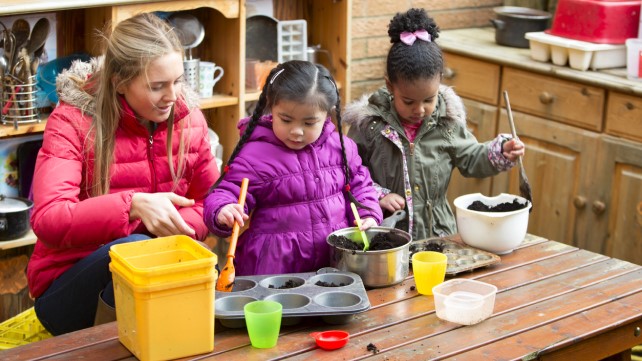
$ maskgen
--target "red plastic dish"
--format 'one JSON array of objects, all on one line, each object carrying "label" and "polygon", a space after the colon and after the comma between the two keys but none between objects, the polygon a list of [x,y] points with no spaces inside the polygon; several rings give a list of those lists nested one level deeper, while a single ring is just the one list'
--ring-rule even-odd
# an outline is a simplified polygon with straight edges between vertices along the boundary
[{"label": "red plastic dish", "polygon": [[624,44],[627,38],[637,38],[642,1],[596,0],[559,0],[551,28],[545,32],[553,35],[583,41],[607,44]]},{"label": "red plastic dish", "polygon": [[332,350],[340,348],[345,346],[349,339],[349,333],[344,331],[336,330],[329,330],[331,331],[317,332],[310,333],[310,336],[316,340],[316,344],[321,348],[327,350]]}]

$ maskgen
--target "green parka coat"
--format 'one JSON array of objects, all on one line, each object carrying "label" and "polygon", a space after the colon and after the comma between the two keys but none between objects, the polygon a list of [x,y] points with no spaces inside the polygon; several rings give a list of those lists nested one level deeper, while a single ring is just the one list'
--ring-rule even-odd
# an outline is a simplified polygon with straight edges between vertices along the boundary
[{"label": "green parka coat", "polygon": [[[413,143],[409,143],[392,102],[391,94],[385,87],[347,106],[341,118],[351,126],[348,134],[356,143],[364,165],[368,167],[381,197],[391,192],[405,197],[407,216],[405,220],[397,224],[397,228],[408,230],[414,240],[457,233],[455,218],[446,198],[447,188],[454,168],[458,168],[464,177],[488,177],[515,165],[501,155],[502,136],[490,142],[480,143],[466,127],[466,113],[461,99],[451,88],[442,85],[439,90],[438,103],[434,112],[424,120]],[[492,160],[496,158],[499,151],[499,162]]]}]

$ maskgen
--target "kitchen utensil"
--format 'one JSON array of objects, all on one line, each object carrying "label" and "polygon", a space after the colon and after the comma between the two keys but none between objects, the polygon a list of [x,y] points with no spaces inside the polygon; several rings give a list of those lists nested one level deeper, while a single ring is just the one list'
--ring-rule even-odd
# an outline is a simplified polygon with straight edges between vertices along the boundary
[{"label": "kitchen utensil", "polygon": [[445,273],[447,268],[447,263],[448,259],[446,255],[440,252],[428,251],[423,251],[413,254],[412,259],[413,274],[415,279],[416,286],[418,293],[425,295],[433,295],[433,287],[443,282],[445,277]]},{"label": "kitchen utensil", "polygon": [[30,216],[29,211],[33,206],[33,202],[27,199],[19,197],[7,197],[0,193],[0,241],[14,240],[23,236],[31,229],[29,217]]},{"label": "kitchen utensil", "polygon": [[362,222],[357,209],[354,203],[352,202],[351,201],[350,205],[357,224],[357,229],[363,242],[364,246],[363,250],[366,251],[369,249],[369,241],[367,236],[365,232],[360,230],[358,230],[362,227]]},{"label": "kitchen utensil", "polygon": [[548,26],[549,21],[553,15],[544,11],[523,7],[501,6],[493,9],[498,18],[489,20],[495,28],[495,40],[497,44],[513,47],[522,48],[529,48],[529,42],[525,37],[525,33],[530,32],[544,31]]},{"label": "kitchen utensil", "polygon": [[[519,186],[520,194],[530,202],[531,206],[529,212],[533,211],[532,210],[532,194],[531,187],[526,174],[523,164],[521,155],[518,159],[519,171]],[[505,100],[509,123],[511,129],[512,137],[517,140],[517,136],[512,113],[509,100],[508,93],[505,89],[503,93]]]},{"label": "kitchen utensil", "polygon": [[26,47],[27,49],[27,54],[32,57],[34,57],[35,51],[40,48],[44,46],[49,35],[50,29],[50,23],[48,19],[43,17],[38,20],[35,24],[32,30]]},{"label": "kitchen utensil", "polygon": [[326,324],[346,324],[353,320],[357,314],[368,310],[371,306],[361,276],[351,272],[343,272],[331,267],[323,267],[316,272],[294,273],[271,275],[241,276],[236,278],[232,292],[215,292],[215,317],[223,326],[231,328],[241,328],[245,327],[243,308],[245,304],[260,299],[276,301],[283,305],[282,316],[282,325],[295,325],[311,318],[321,318]]},{"label": "kitchen utensil", "polygon": [[282,306],[279,302],[266,300],[258,300],[249,303],[244,306],[244,311],[245,319],[250,340],[253,347],[258,348],[271,348],[277,345],[278,338],[281,324],[282,314]]},{"label": "kitchen utensil", "polygon": [[[235,281],[235,270],[233,261],[237,242],[240,230],[240,225],[235,220],[233,227],[232,233],[228,250],[226,263],[218,278],[216,285],[216,291],[231,292]],[[243,178],[241,185],[238,204],[244,206],[249,182],[249,178]]]},{"label": "kitchen utensil", "polygon": [[437,317],[444,320],[464,325],[472,325],[481,322],[490,316],[493,311],[497,289],[494,285],[474,280],[466,279],[452,279],[434,287],[433,289],[435,306]]},{"label": "kitchen utensil", "polygon": [[183,48],[188,50],[188,60],[192,60],[192,49],[200,44],[203,40],[205,35],[205,31],[202,23],[194,16],[188,13],[182,12],[176,12],[168,17],[168,19],[172,25],[176,28],[178,36],[183,46]]},{"label": "kitchen utensil", "polygon": [[361,277],[366,287],[384,287],[396,284],[401,282],[408,276],[409,270],[409,249],[411,240],[411,236],[407,232],[393,228],[376,226],[378,227],[372,227],[365,231],[370,240],[379,233],[385,233],[389,236],[400,238],[408,242],[395,248],[384,250],[371,250],[367,251],[353,250],[338,247],[330,241],[336,236],[339,237],[343,236],[352,239],[356,239],[355,234],[355,228],[351,227],[338,230],[330,234],[326,240],[330,247],[330,265],[340,270],[356,273]]},{"label": "kitchen utensil", "polygon": [[335,330],[328,330],[330,331],[317,332],[313,332],[309,335],[314,338],[317,345],[321,348],[327,350],[333,350],[338,349],[344,347],[347,343],[349,339],[349,333],[345,331]]},{"label": "kitchen utensil", "polygon": [[501,261],[500,257],[496,254],[472,247],[464,243],[457,234],[444,237],[436,237],[419,240],[413,240],[410,246],[410,250],[411,262],[414,254],[421,251],[436,251],[444,253],[448,258],[448,262],[446,271],[446,275],[450,276],[495,264]]},{"label": "kitchen utensil", "polygon": [[14,68],[19,56],[20,49],[26,46],[30,35],[31,31],[30,25],[27,20],[20,18],[14,21],[11,31],[15,38],[15,47],[13,53],[12,65]]},{"label": "kitchen utensil", "polygon": [[[479,193],[462,195],[454,200],[457,228],[463,242],[473,247],[500,255],[509,253],[523,242],[527,233],[529,213],[528,209],[533,205],[526,199],[516,195],[502,193],[494,197],[486,197]],[[522,209],[506,212],[484,212],[467,209],[475,201],[480,201],[489,206],[494,206],[501,203],[509,203],[515,201],[526,206]]]}]

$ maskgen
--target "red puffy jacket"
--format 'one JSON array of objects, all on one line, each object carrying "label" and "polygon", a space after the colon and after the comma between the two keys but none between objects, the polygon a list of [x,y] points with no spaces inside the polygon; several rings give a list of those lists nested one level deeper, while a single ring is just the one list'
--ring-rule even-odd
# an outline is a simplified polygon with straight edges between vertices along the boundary
[{"label": "red puffy jacket", "polygon": [[184,101],[178,101],[175,106],[175,123],[173,137],[173,158],[175,170],[178,160],[179,132],[185,122],[190,121],[190,143],[184,154],[187,164],[184,175],[175,190],[169,169],[166,149],[167,123],[161,123],[153,134],[136,120],[132,110],[122,98],[121,103],[125,108],[115,138],[115,153],[111,171],[110,194],[90,198],[87,181],[93,170],[93,161],[87,165],[86,157],[92,157],[93,147],[89,155],[83,150],[91,121],[91,115],[83,115],[76,106],[62,102],[66,99],[61,96],[61,104],[53,111],[48,120],[44,134],[43,145],[38,155],[33,183],[34,207],[31,217],[32,228],[38,239],[28,265],[27,274],[30,292],[33,297],[38,297],[67,269],[102,245],[134,233],[149,233],[140,220],[129,222],[129,214],[132,197],[135,192],[172,192],[196,201],[195,206],[178,209],[188,225],[195,230],[197,239],[204,239],[208,232],[203,220],[203,199],[219,175],[210,147],[206,120],[198,108],[189,108]]}]

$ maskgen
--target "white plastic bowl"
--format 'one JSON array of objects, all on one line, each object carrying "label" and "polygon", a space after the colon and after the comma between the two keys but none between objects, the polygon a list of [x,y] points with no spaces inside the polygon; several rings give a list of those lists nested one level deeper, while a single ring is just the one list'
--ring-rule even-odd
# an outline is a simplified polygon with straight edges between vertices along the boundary
[{"label": "white plastic bowl", "polygon": [[[487,197],[479,193],[460,196],[454,200],[457,228],[463,242],[473,247],[500,255],[512,252],[514,248],[520,245],[525,238],[528,225],[529,211],[532,205],[525,198],[515,195],[503,193],[494,197]],[[519,210],[507,212],[482,212],[467,209],[473,202],[478,200],[491,207],[501,203],[511,202],[516,198],[520,204],[529,204],[524,208]]]},{"label": "white plastic bowl", "polygon": [[466,279],[453,279],[437,285],[433,288],[433,292],[437,317],[447,321],[464,325],[472,325],[480,322],[488,318],[493,312],[497,288],[493,285],[478,281]]}]

